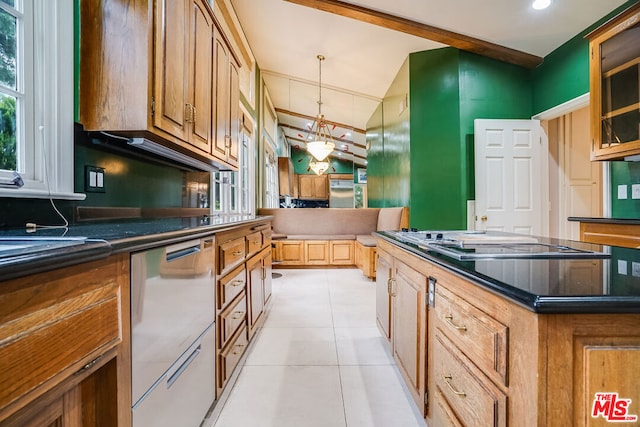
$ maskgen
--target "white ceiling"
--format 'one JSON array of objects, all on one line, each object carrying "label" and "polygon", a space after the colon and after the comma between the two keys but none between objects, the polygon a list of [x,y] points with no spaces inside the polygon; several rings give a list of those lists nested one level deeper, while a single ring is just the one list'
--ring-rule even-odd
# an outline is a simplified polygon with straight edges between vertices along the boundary
[{"label": "white ceiling", "polygon": [[[281,0],[231,0],[258,64],[263,73],[274,107],[312,116],[317,115],[318,83],[318,53],[326,57],[322,64],[322,111],[328,120],[351,125],[364,130],[367,121],[390,85],[409,53],[443,47],[442,44]],[[624,3],[626,0],[553,0],[550,7],[542,11],[535,11],[531,6],[531,0],[360,0],[349,3],[397,16],[543,57]],[[278,115],[281,122],[292,122],[291,116]]]}]

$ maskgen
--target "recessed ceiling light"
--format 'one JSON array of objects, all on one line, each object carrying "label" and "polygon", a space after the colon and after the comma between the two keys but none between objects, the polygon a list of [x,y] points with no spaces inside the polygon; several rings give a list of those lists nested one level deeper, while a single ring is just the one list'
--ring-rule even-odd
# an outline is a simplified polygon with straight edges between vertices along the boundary
[{"label": "recessed ceiling light", "polygon": [[537,10],[541,10],[546,8],[550,5],[551,1],[552,0],[534,0],[532,7]]}]

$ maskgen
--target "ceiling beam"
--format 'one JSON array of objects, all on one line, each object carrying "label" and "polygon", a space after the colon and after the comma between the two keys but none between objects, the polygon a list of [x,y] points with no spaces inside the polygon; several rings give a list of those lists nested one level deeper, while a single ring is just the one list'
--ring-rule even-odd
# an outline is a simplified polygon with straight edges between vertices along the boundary
[{"label": "ceiling beam", "polygon": [[[275,106],[275,111],[278,113],[291,116],[308,120],[312,122],[318,118],[315,116],[311,116],[304,114],[276,107]],[[326,123],[333,126],[348,129],[350,129],[355,132],[362,134],[366,134],[366,130],[353,127],[353,126],[349,125],[328,120],[324,119]]]},{"label": "ceiling beam", "polygon": [[356,5],[337,0],[284,0],[292,3],[339,15],[415,36],[438,42],[463,50],[531,69],[542,63],[543,59],[537,56],[443,29],[382,12]]}]

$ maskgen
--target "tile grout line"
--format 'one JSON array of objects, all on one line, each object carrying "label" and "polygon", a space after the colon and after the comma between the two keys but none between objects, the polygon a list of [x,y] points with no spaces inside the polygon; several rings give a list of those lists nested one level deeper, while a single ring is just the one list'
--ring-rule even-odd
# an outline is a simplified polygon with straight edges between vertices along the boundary
[{"label": "tile grout line", "polygon": [[329,301],[331,314],[332,326],[336,356],[337,367],[338,373],[338,379],[340,387],[341,399],[343,411],[343,418],[345,427],[348,427],[346,408],[345,398],[344,393],[344,387],[342,377],[341,365],[338,350],[338,345],[336,333],[336,328],[333,309],[333,298],[331,292],[330,284],[327,277],[327,290],[329,294]]}]

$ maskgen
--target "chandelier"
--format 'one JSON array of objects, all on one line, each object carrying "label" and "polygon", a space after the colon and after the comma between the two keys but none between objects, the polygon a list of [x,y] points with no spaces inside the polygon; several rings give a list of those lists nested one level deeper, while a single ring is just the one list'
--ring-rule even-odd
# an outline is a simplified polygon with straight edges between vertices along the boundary
[{"label": "chandelier", "polygon": [[329,162],[323,161],[311,161],[309,164],[310,169],[315,173],[318,175],[322,175],[323,174],[328,170],[330,166]]},{"label": "chandelier", "polygon": [[[328,126],[321,111],[322,103],[322,86],[321,73],[322,61],[326,58],[322,55],[316,55],[319,62],[319,85],[318,115],[316,119],[309,129],[306,146],[307,151],[317,160],[322,163],[331,154],[335,147],[335,145]],[[310,162],[310,167],[312,167]]]}]

